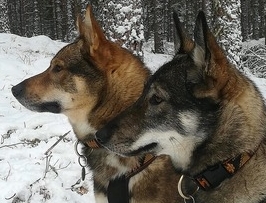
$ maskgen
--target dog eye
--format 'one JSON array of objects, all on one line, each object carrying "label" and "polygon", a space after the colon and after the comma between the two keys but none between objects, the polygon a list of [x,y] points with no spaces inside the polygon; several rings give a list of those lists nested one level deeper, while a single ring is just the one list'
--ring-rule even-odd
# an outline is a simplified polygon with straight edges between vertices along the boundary
[{"label": "dog eye", "polygon": [[53,71],[58,73],[58,72],[62,71],[63,68],[61,66],[57,65],[55,65],[53,69]]},{"label": "dog eye", "polygon": [[153,95],[152,96],[149,101],[151,103],[149,104],[156,105],[160,105],[158,104],[162,103],[163,99],[155,94]]}]

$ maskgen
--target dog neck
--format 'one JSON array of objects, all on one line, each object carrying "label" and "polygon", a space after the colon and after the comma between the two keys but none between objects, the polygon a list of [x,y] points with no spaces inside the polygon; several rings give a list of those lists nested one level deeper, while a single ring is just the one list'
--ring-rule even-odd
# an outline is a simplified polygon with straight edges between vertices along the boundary
[{"label": "dog neck", "polygon": [[226,179],[230,178],[240,170],[252,157],[255,153],[256,152],[244,152],[236,157],[230,158],[223,162],[221,162],[213,166],[209,167],[205,170],[192,178],[197,185],[202,189],[206,191],[212,189],[216,188],[218,186]]},{"label": "dog neck", "polygon": [[[182,175],[178,183],[178,191],[181,197],[183,197],[185,201],[188,200],[193,200],[194,203],[195,201],[194,196],[198,191],[200,189],[204,191],[210,191],[217,188],[221,183],[227,179],[231,178],[233,176],[239,171],[242,169],[258,150],[258,146],[255,151],[249,152],[245,152],[237,156],[218,163],[214,165],[209,167],[205,170],[192,177],[190,176]],[[187,194],[183,193],[182,182],[183,184],[183,179],[185,180],[186,189],[186,193]]]},{"label": "dog neck", "polygon": [[[156,158],[157,157],[151,154],[146,154],[145,156],[139,159],[139,167],[135,168],[132,169],[132,171],[126,174],[126,178],[130,178],[137,174],[143,170],[151,164]],[[102,146],[96,139],[92,139],[85,142],[84,143],[86,146],[92,149],[97,149],[102,148]]]}]

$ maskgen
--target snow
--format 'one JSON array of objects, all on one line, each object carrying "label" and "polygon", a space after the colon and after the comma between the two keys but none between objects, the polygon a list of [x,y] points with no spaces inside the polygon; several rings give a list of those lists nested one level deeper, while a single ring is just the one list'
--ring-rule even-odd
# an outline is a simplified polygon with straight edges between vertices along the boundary
[{"label": "snow", "polygon": [[[65,43],[54,41],[45,36],[38,36],[30,38],[25,38],[10,34],[0,34],[0,91],[1,95],[0,100],[0,166],[0,186],[1,190],[0,197],[0,202],[14,203],[23,202],[35,203],[44,202],[52,203],[59,202],[83,203],[87,202],[94,203],[93,190],[90,171],[87,171],[86,181],[80,181],[81,171],[74,149],[76,139],[66,117],[62,115],[56,115],[48,113],[38,113],[29,111],[20,105],[11,93],[11,87],[24,79],[43,71],[48,67],[51,59],[57,52],[61,48],[66,45]],[[146,65],[154,71],[161,65],[167,61],[171,60],[172,55],[154,54],[151,52],[152,48],[150,43],[146,43],[144,47],[145,61]],[[266,79],[258,78],[250,75],[251,79],[256,82],[259,88],[263,91],[263,95],[266,96]],[[45,152],[63,135],[69,131],[71,132],[45,156]],[[165,50],[172,50],[173,46],[168,45]],[[85,192],[79,190],[83,188]]]},{"label": "snow", "polygon": [[[51,59],[57,52],[62,47],[67,44],[54,41],[45,36],[40,36],[29,38],[25,38],[10,34],[0,34],[0,91],[1,95],[0,100],[0,160],[0,187],[2,191],[0,195],[0,202],[80,202],[94,202],[92,182],[90,172],[86,178],[86,182],[75,185],[80,178],[81,169],[77,161],[77,157],[74,150],[75,137],[72,131],[66,136],[66,138],[55,147],[48,156],[44,154],[58,139],[59,137],[72,129],[65,116],[46,113],[38,113],[30,111],[21,106],[11,94],[11,87],[14,85],[27,78],[43,71],[48,67]],[[83,195],[78,194],[77,191],[82,186],[88,189],[88,193]],[[50,166],[45,174],[48,157]]]}]

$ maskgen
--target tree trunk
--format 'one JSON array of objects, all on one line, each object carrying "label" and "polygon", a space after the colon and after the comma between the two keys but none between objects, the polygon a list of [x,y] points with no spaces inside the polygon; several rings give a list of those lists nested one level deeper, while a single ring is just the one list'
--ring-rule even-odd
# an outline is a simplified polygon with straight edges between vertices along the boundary
[{"label": "tree trunk", "polygon": [[163,17],[162,19],[163,14],[162,10],[163,6],[163,0],[154,0],[154,20],[154,49],[155,53],[164,53],[164,47],[163,38],[164,40],[163,33]]},{"label": "tree trunk", "polygon": [[8,15],[7,8],[8,8],[7,5],[7,0],[0,0],[0,33],[8,33],[10,32],[10,28]]},{"label": "tree trunk", "polygon": [[265,3],[266,5],[266,0],[259,0],[259,14],[260,18],[259,27],[260,31],[259,32],[259,36],[260,38],[264,37],[264,27],[266,22],[265,21],[264,13],[265,13],[266,6]]},{"label": "tree trunk", "polygon": [[[265,22],[264,29],[264,34],[265,46],[266,44],[266,24]],[[265,16],[264,17],[266,23],[266,7],[265,9]]]},{"label": "tree trunk", "polygon": [[249,0],[241,0],[241,28],[243,41],[247,41],[249,38],[249,28],[248,30],[249,26]]},{"label": "tree trunk", "polygon": [[240,24],[241,24],[240,4],[240,0],[217,0],[216,3],[215,8],[216,28],[214,33],[226,52],[229,59],[233,64],[238,65],[240,64],[240,58],[239,54],[241,50],[242,37],[241,32],[241,28]]},{"label": "tree trunk", "polygon": [[252,20],[253,28],[253,39],[258,40],[259,38],[259,0],[253,0],[252,2],[253,16]]}]

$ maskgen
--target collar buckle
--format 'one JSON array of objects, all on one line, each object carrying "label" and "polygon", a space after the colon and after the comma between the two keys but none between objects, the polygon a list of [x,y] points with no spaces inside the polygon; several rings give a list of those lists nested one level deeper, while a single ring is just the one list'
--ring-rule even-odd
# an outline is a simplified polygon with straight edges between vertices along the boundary
[{"label": "collar buckle", "polygon": [[248,153],[249,152],[245,152],[235,157],[227,160],[223,162],[221,162],[213,166],[208,168],[204,171],[193,178],[200,188],[206,191],[210,189],[212,189],[218,187],[225,179],[230,178],[242,168],[246,163],[246,162],[250,160],[254,154],[254,152]]}]

